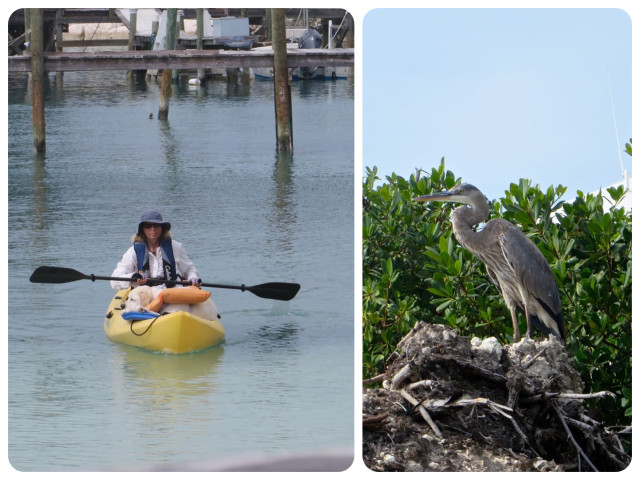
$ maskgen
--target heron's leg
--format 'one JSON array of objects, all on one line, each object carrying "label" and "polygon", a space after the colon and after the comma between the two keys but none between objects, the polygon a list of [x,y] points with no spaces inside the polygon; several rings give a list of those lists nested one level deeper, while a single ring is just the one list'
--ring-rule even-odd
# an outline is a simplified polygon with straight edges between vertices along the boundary
[{"label": "heron's leg", "polygon": [[528,302],[525,301],[525,313],[527,325],[526,337],[530,339],[532,338],[531,333],[531,323],[529,309]]},{"label": "heron's leg", "polygon": [[521,337],[518,324],[517,314],[515,306],[510,305],[509,308],[511,315],[512,319],[514,340],[515,342],[519,342],[521,339]]},{"label": "heron's leg", "polygon": [[525,316],[527,325],[526,338],[531,338],[531,324],[529,308],[528,295],[522,286],[519,286],[518,289],[520,294],[521,306],[524,311]]},{"label": "heron's leg", "polygon": [[531,323],[528,312],[526,315],[527,322],[527,326],[526,337],[530,339],[532,338],[531,331]]}]

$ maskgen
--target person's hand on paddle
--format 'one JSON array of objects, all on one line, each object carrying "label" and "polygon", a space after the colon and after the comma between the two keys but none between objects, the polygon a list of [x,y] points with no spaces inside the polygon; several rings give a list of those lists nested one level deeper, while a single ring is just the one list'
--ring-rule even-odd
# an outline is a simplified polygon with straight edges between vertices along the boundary
[{"label": "person's hand on paddle", "polygon": [[198,278],[193,277],[189,280],[191,280],[191,285],[197,287],[197,288],[201,288],[202,282],[202,280]]},{"label": "person's hand on paddle", "polygon": [[137,281],[135,282],[139,285],[144,285],[147,283],[147,279],[146,275],[135,272],[132,276],[132,281]]}]

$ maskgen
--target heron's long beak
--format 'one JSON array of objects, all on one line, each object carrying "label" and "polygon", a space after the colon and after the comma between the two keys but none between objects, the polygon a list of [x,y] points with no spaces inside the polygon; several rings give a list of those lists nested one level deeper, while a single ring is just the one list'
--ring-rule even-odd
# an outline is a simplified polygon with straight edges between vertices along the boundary
[{"label": "heron's long beak", "polygon": [[412,200],[416,201],[424,202],[435,201],[452,201],[453,194],[447,191],[443,191],[445,192],[440,192],[423,196],[417,197]]}]

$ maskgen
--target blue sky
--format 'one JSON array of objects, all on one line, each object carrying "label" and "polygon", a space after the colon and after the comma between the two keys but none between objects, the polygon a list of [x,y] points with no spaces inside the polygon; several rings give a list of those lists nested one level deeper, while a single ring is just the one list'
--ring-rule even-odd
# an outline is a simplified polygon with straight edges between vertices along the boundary
[{"label": "blue sky", "polygon": [[406,178],[418,168],[429,170],[445,157],[446,167],[467,182],[474,184],[490,198],[500,197],[511,183],[526,177],[542,187],[561,184],[568,187],[565,199],[573,199],[577,190],[589,192],[622,180],[622,174],[609,85],[612,93],[623,164],[631,176],[631,158],[624,151],[624,145],[631,137],[631,20],[625,11],[618,9],[373,9],[364,16],[363,29],[362,121],[363,149],[362,167],[377,166],[382,177],[393,172]]}]

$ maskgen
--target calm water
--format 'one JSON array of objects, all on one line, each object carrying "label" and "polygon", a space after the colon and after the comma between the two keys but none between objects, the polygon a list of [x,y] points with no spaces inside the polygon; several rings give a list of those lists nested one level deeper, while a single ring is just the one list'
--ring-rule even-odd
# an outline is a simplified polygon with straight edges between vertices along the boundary
[{"label": "calm water", "polygon": [[[46,98],[47,153],[43,159],[33,155],[31,113],[24,75],[9,76],[8,212],[9,321],[8,420],[9,461],[21,471],[112,469],[263,454],[353,447],[354,418],[353,155],[353,86],[351,81],[295,83],[292,87],[295,149],[293,156],[277,156],[275,150],[273,87],[270,82],[230,85],[215,81],[202,88],[174,86],[168,122],[157,121],[159,85],[151,81],[128,86],[123,72],[66,73],[61,87],[51,75]],[[59,285],[31,284],[27,278],[38,265],[71,267],[87,274],[110,275],[134,233],[141,211],[156,207],[173,226],[173,237],[182,242],[205,282],[252,285],[272,281],[298,282],[303,286],[293,302],[278,302],[231,289],[212,292],[228,334],[224,344],[201,353],[176,356],[151,353],[109,342],[103,331],[104,313],[113,294],[108,282],[81,281]]]}]

